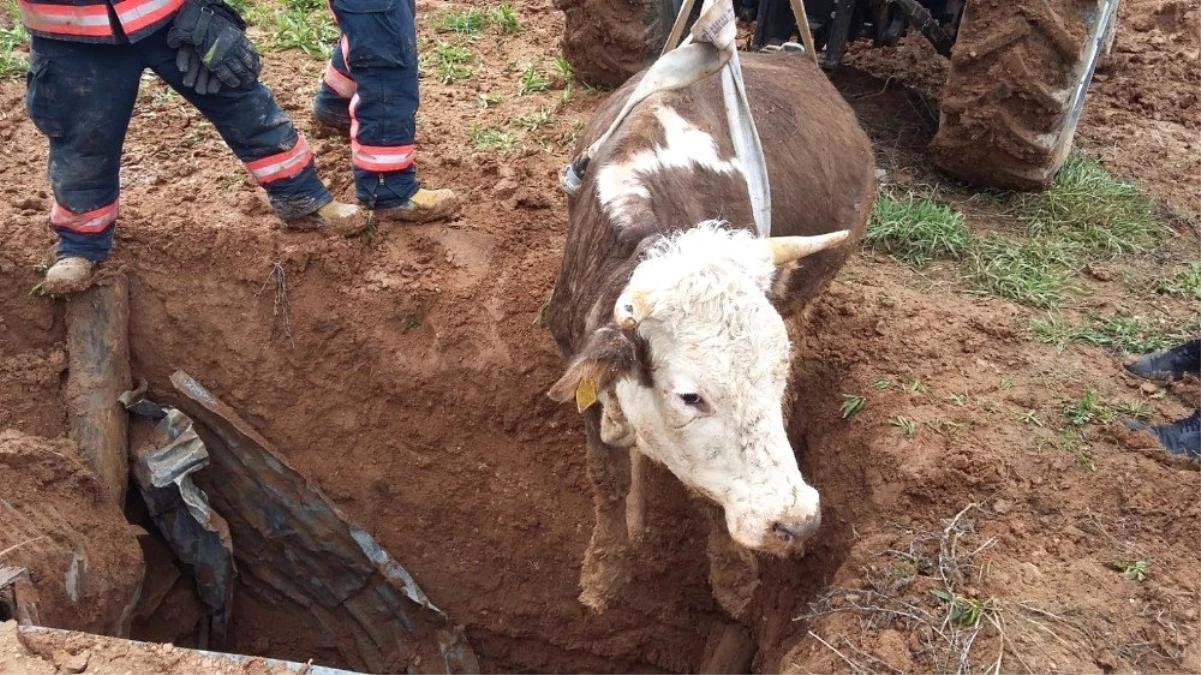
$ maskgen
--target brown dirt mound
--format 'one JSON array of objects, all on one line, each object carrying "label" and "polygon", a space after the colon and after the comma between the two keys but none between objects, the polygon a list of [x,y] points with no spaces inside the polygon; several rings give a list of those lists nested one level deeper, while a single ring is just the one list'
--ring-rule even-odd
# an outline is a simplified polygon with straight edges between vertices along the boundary
[{"label": "brown dirt mound", "polygon": [[43,625],[93,632],[128,634],[132,603],[136,601],[142,582],[142,559],[135,532],[118,509],[106,505],[99,483],[89,468],[84,465],[73,442],[36,437],[12,430],[0,431],[0,476],[4,476],[0,509],[0,561],[6,565],[27,568],[38,596],[38,613]]},{"label": "brown dirt mound", "polygon": [[128,673],[203,673],[207,675],[273,675],[293,672],[281,664],[271,665],[261,659],[250,659],[244,663],[232,663],[220,657],[202,655],[166,644],[152,645],[78,633],[72,634],[32,631],[19,631],[15,622],[0,623],[0,672],[30,675],[118,675]]}]

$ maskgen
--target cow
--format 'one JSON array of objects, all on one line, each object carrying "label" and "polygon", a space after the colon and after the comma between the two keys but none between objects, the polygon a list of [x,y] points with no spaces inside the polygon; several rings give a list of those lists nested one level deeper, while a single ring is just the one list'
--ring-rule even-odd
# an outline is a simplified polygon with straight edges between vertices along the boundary
[{"label": "cow", "polygon": [[[722,507],[729,536],[746,549],[783,556],[799,551],[820,526],[820,495],[803,479],[785,429],[785,402],[793,349],[785,323],[825,289],[860,240],[875,197],[875,168],[870,143],[847,104],[813,62],[795,53],[741,55],[747,94],[764,149],[771,189],[772,239],[757,237],[747,184],[728,132],[720,80],[713,76],[679,90],[654,94],[639,104],[591,161],[577,190],[568,197],[568,226],[562,265],[544,316],[560,350],[569,359],[566,371],[548,392],[552,400],[578,402],[583,409],[593,483],[618,485],[597,500],[616,502],[629,480],[612,467],[630,449],[666,467],[687,486]],[[605,133],[640,78],[639,74],[617,90],[600,108],[580,136],[577,152]]]}]

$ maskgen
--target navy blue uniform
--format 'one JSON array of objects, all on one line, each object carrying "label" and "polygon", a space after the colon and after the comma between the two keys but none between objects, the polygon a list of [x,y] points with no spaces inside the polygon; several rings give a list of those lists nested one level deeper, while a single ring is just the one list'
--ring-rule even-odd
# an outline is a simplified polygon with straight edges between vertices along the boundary
[{"label": "navy blue uniform", "polygon": [[350,123],[353,167],[358,201],[371,208],[401,207],[419,189],[413,157],[419,94],[414,0],[330,0],[341,34],[337,47],[326,69],[314,106],[319,117],[325,120]]},{"label": "navy blue uniform", "polygon": [[204,114],[263,187],[278,215],[286,220],[308,215],[333,200],[316,173],[311,151],[266,87],[259,83],[237,89],[223,89],[217,94],[200,95],[184,85],[176,63],[177,51],[166,43],[169,24],[183,0],[125,0],[115,3],[74,0],[72,4],[20,1],[22,19],[32,34],[26,105],[32,121],[49,140],[49,176],[54,196],[50,225],[60,236],[59,257],[80,256],[97,262],[108,258],[119,209],[120,165],[124,137],[131,119],[143,70],[150,69]]}]

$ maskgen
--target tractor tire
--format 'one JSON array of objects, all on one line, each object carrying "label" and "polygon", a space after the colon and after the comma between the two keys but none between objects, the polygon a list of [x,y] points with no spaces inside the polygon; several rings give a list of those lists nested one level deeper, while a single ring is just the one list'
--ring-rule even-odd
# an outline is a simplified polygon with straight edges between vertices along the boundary
[{"label": "tractor tire", "polygon": [[1116,20],[1117,0],[968,0],[951,57],[950,70],[942,97],[939,129],[929,148],[936,166],[969,183],[1001,188],[1035,189],[1047,186],[1069,155],[1089,83]]},{"label": "tractor tire", "polygon": [[[657,59],[670,32],[683,0],[555,0],[555,6],[564,12],[565,25],[561,46],[562,53],[572,68],[577,79],[588,85],[602,87],[617,87]],[[699,12],[701,1],[697,0],[694,13]]]}]

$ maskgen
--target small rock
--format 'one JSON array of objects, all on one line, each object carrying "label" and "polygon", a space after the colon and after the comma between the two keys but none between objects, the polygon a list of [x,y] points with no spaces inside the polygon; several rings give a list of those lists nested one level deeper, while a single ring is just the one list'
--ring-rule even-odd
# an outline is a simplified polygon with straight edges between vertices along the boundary
[{"label": "small rock", "polygon": [[498,181],[492,189],[492,195],[498,199],[505,200],[512,198],[516,193],[519,187],[516,181],[506,178]]},{"label": "small rock", "polygon": [[1102,282],[1108,282],[1112,280],[1113,276],[1111,271],[1103,267],[1093,264],[1088,264],[1086,268],[1087,273],[1095,279]]},{"label": "small rock", "polygon": [[88,667],[88,656],[83,653],[73,655],[63,651],[56,651],[53,655],[53,660],[60,669],[68,673],[75,674],[82,673]]},{"label": "small rock", "polygon": [[1140,389],[1144,394],[1150,395],[1156,393],[1159,389],[1157,385],[1151,382],[1145,382],[1141,384]]}]

